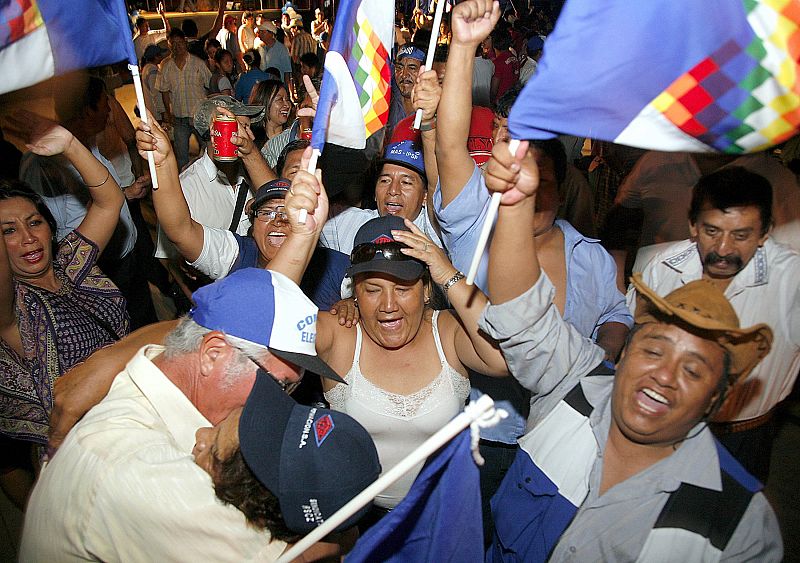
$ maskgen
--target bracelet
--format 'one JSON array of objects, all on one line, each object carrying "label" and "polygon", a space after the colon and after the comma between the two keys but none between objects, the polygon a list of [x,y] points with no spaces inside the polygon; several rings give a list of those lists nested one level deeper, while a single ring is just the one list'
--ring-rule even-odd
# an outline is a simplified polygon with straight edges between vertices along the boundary
[{"label": "bracelet", "polygon": [[457,271],[449,280],[442,285],[443,292],[447,295],[449,289],[454,285],[466,277],[461,271]]},{"label": "bracelet", "polygon": [[108,180],[110,176],[110,170],[107,169],[107,175],[105,179],[99,184],[95,185],[86,185],[87,188],[97,188],[105,184]]},{"label": "bracelet", "polygon": [[424,132],[434,130],[436,129],[436,123],[437,125],[436,117],[434,117],[431,121],[426,124],[421,122],[420,126],[419,131]]}]

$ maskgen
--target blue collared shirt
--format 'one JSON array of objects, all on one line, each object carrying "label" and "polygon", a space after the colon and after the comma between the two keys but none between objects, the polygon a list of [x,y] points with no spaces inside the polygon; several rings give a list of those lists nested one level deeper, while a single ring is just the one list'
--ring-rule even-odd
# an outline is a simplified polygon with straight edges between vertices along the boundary
[{"label": "blue collared shirt", "polygon": [[[616,267],[614,261],[596,239],[584,237],[566,221],[557,220],[555,225],[563,231],[567,269],[567,286],[564,319],[571,324],[586,338],[596,339],[599,326],[609,322],[619,322],[631,328],[633,320],[622,293],[616,288]],[[468,270],[489,205],[490,197],[479,168],[475,166],[472,175],[458,196],[443,209],[441,189],[438,184],[434,196],[434,207],[440,224],[443,240],[455,267],[463,271]],[[471,372],[470,377],[472,385],[471,400],[487,393],[503,408],[509,411],[509,417],[495,427],[482,430],[482,438],[512,444],[524,432],[528,409],[529,394],[513,380],[492,378]],[[486,292],[488,275],[488,244],[476,277],[476,285]]]}]

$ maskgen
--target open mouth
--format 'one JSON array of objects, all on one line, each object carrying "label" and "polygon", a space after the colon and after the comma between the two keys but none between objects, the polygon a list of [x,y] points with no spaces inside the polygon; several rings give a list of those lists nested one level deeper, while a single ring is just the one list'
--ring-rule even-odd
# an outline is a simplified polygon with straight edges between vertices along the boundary
[{"label": "open mouth", "polygon": [[399,328],[402,323],[402,319],[394,319],[390,320],[379,320],[379,323],[383,329],[392,330]]},{"label": "open mouth", "polygon": [[278,231],[274,231],[267,234],[267,239],[268,243],[272,246],[279,247],[285,242],[286,234]]},{"label": "open mouth", "polygon": [[403,205],[397,202],[386,202],[385,205],[386,213],[393,215],[399,214],[403,210]]},{"label": "open mouth", "polygon": [[666,413],[670,407],[670,402],[665,396],[649,388],[642,388],[637,394],[637,403],[645,411],[658,415]]},{"label": "open mouth", "polygon": [[43,249],[36,249],[38,250],[31,251],[22,255],[22,258],[27,262],[31,264],[35,264],[42,260],[44,256]]}]

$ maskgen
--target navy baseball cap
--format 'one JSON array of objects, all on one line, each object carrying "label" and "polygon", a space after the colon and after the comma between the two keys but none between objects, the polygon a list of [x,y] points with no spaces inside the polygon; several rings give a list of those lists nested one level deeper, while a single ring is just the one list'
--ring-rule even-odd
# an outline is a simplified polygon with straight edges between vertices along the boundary
[{"label": "navy baseball cap", "polygon": [[410,57],[419,61],[424,62],[426,58],[425,52],[415,45],[411,43],[407,43],[399,48],[397,53],[396,60],[400,60],[406,57]]},{"label": "navy baseball cap", "polygon": [[[396,230],[410,231],[401,217],[393,215],[381,216],[366,222],[357,232],[354,240],[353,251],[351,255],[351,264],[346,274],[352,278],[359,273],[384,273],[405,281],[418,280],[422,275],[426,266],[423,262],[399,252],[393,254],[394,259],[387,259],[385,254],[376,250],[381,245],[392,243],[404,246],[393,238],[391,231]],[[363,250],[358,248],[364,245],[376,245],[365,255],[370,258],[364,258],[365,254]]]},{"label": "navy baseball cap", "polygon": [[409,169],[419,174],[423,182],[427,185],[427,177],[425,171],[423,153],[421,147],[415,142],[411,140],[405,140],[397,142],[391,143],[387,146],[384,154],[384,158],[379,160],[379,166],[389,163],[398,165]]},{"label": "navy baseball cap", "polygon": [[274,199],[284,199],[291,186],[291,181],[285,178],[281,178],[272,180],[262,185],[257,191],[253,202],[251,208],[254,212],[256,210],[265,202]]},{"label": "navy baseball cap", "polygon": [[191,297],[196,304],[188,314],[196,323],[210,330],[216,330],[263,346],[276,356],[314,373],[339,382],[345,382],[338,374],[317,356],[315,346],[318,309],[293,281],[282,274],[259,268],[245,268],[234,272],[222,279],[196,290]]},{"label": "navy baseball cap", "polygon": [[[292,531],[305,534],[317,527],[378,478],[381,472],[377,451],[370,435],[361,425],[347,414],[327,409],[301,405],[281,390],[280,386],[267,374],[260,372],[244,407],[239,423],[239,442],[243,457],[256,478],[278,498],[284,522]],[[352,527],[370,508],[368,504],[336,528],[338,532]]]}]

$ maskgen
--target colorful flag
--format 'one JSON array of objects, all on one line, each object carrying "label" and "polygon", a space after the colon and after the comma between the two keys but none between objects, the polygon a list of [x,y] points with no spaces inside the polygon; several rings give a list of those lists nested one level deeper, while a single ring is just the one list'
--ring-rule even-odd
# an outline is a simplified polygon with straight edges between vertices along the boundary
[{"label": "colorful flag", "polygon": [[759,151],[793,136],[800,122],[800,4],[795,0],[604,0],[567,0],[553,33],[548,36],[538,70],[521,93],[509,116],[509,131],[514,139],[544,139],[562,133],[594,138],[642,148],[669,151],[742,153]]},{"label": "colorful flag", "polygon": [[345,147],[363,149],[369,136],[381,129],[388,120],[391,84],[391,69],[388,54],[393,44],[394,6],[393,0],[343,0],[338,7],[329,50],[325,57],[324,74],[313,130],[311,145],[321,151],[326,142]]},{"label": "colorful flag", "polygon": [[483,561],[483,536],[478,468],[472,457],[470,429],[466,428],[426,463],[403,501],[362,536],[344,560],[349,563],[380,561],[385,562],[428,561]]}]

